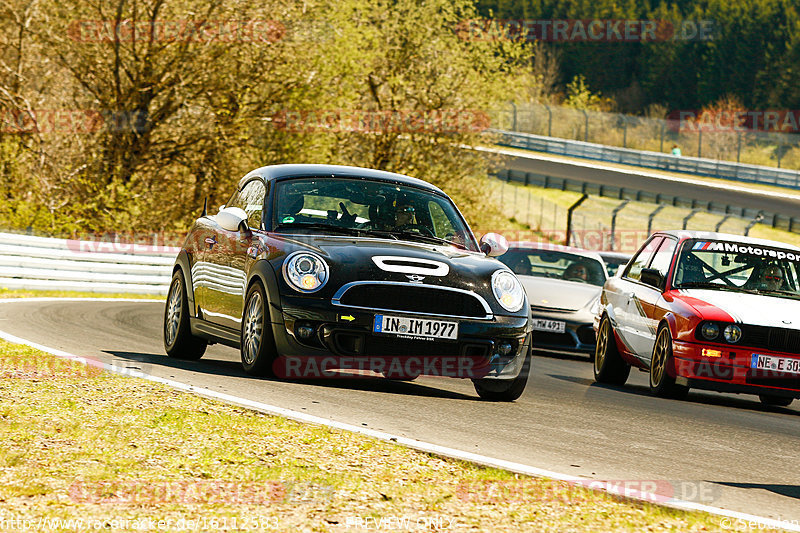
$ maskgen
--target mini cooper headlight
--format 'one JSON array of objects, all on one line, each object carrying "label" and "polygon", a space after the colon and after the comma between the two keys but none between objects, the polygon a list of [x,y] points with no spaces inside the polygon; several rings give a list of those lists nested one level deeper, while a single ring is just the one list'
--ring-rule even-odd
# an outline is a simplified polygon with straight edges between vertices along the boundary
[{"label": "mini cooper headlight", "polygon": [[510,312],[515,312],[520,310],[523,306],[525,294],[524,290],[518,280],[510,271],[504,270],[498,270],[492,275],[491,282],[492,289],[495,297],[502,307]]},{"label": "mini cooper headlight", "polygon": [[704,338],[708,340],[713,340],[717,338],[719,334],[719,327],[716,323],[710,322],[704,323],[701,329],[701,333]]},{"label": "mini cooper headlight", "polygon": [[741,339],[742,333],[741,329],[736,325],[731,324],[725,327],[723,331],[723,335],[726,341],[730,343],[737,343]]},{"label": "mini cooper headlight", "polygon": [[329,271],[326,262],[319,256],[313,253],[307,252],[293,252],[286,260],[283,265],[283,274],[288,284],[298,291],[305,293],[311,293],[323,288],[329,277]]}]

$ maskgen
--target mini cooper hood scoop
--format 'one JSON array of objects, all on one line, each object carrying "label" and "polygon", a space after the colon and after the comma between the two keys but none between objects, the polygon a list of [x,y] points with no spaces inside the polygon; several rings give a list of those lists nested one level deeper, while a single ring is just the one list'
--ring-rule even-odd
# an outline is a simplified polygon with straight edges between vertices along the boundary
[{"label": "mini cooper hood scoop", "polygon": [[357,280],[367,280],[408,281],[450,286],[473,290],[477,288],[476,279],[480,280],[479,285],[487,285],[492,273],[506,267],[496,259],[486,258],[483,254],[470,252],[453,247],[382,239],[357,239],[334,236],[315,236],[313,243],[302,244],[296,241],[288,253],[302,247],[317,252],[330,261],[330,265],[338,265],[331,271],[332,282],[341,284]]},{"label": "mini cooper hood scoop", "polygon": [[372,261],[382,270],[389,272],[393,272],[407,274],[414,274],[426,276],[446,276],[450,270],[448,264],[438,261],[415,257],[405,257],[397,255],[384,255],[380,256],[373,256]]}]

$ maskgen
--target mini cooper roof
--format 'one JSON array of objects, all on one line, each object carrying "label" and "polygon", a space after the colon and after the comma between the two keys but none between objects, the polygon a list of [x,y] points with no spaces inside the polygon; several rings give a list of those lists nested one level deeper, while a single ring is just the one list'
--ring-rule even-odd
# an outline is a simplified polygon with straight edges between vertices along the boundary
[{"label": "mini cooper roof", "polygon": [[654,232],[654,234],[667,235],[673,236],[679,240],[686,239],[698,239],[730,241],[748,244],[775,247],[800,251],[799,247],[786,243],[764,239],[738,235],[705,231],[673,230],[662,231]]},{"label": "mini cooper roof", "polygon": [[422,180],[404,175],[385,171],[358,167],[334,165],[310,164],[281,164],[262,167],[251,171],[239,182],[239,187],[254,176],[260,176],[267,181],[289,178],[308,177],[337,177],[360,178],[395,183],[412,186],[445,195],[442,190]]}]

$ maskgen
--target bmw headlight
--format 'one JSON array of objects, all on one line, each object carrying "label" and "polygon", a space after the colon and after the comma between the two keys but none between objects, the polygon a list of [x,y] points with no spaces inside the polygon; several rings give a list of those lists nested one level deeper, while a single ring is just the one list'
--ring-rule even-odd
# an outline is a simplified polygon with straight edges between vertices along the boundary
[{"label": "bmw headlight", "polygon": [[719,334],[719,327],[716,323],[712,322],[705,322],[701,328],[701,333],[704,338],[708,340],[713,340],[717,338]]},{"label": "bmw headlight", "polygon": [[726,341],[730,343],[737,343],[741,339],[742,333],[741,328],[736,325],[731,324],[725,327],[723,331],[723,335]]},{"label": "bmw headlight", "polygon": [[517,312],[522,308],[525,296],[524,290],[515,276],[509,270],[498,270],[492,275],[491,282],[492,289],[495,297],[502,307],[510,312]]},{"label": "bmw headlight", "polygon": [[290,254],[283,264],[283,274],[288,284],[298,291],[305,293],[310,293],[315,292],[323,287],[329,278],[329,273],[328,266],[323,258],[314,253],[298,251]]}]

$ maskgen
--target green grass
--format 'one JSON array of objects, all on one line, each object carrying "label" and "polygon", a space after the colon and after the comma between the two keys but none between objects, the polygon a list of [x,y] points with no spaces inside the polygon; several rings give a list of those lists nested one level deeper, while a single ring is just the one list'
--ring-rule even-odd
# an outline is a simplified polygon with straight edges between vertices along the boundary
[{"label": "green grass", "polygon": [[99,293],[91,292],[69,291],[36,290],[16,289],[9,289],[0,287],[0,299],[9,298],[49,297],[68,298],[121,298],[144,299],[153,299],[166,300],[165,296],[156,294],[152,295],[125,293]]},{"label": "green grass", "polygon": [[360,518],[439,519],[453,531],[720,531],[720,517],[619,499],[555,481],[530,478],[454,460],[445,459],[367,437],[266,415],[177,391],[147,381],[90,371],[33,349],[0,341],[0,495],[4,519],[29,520],[80,519],[107,529],[132,520],[172,520],[176,530],[181,519],[206,519],[206,530],[211,530],[211,520],[252,531],[254,518],[279,531],[339,531]]}]

